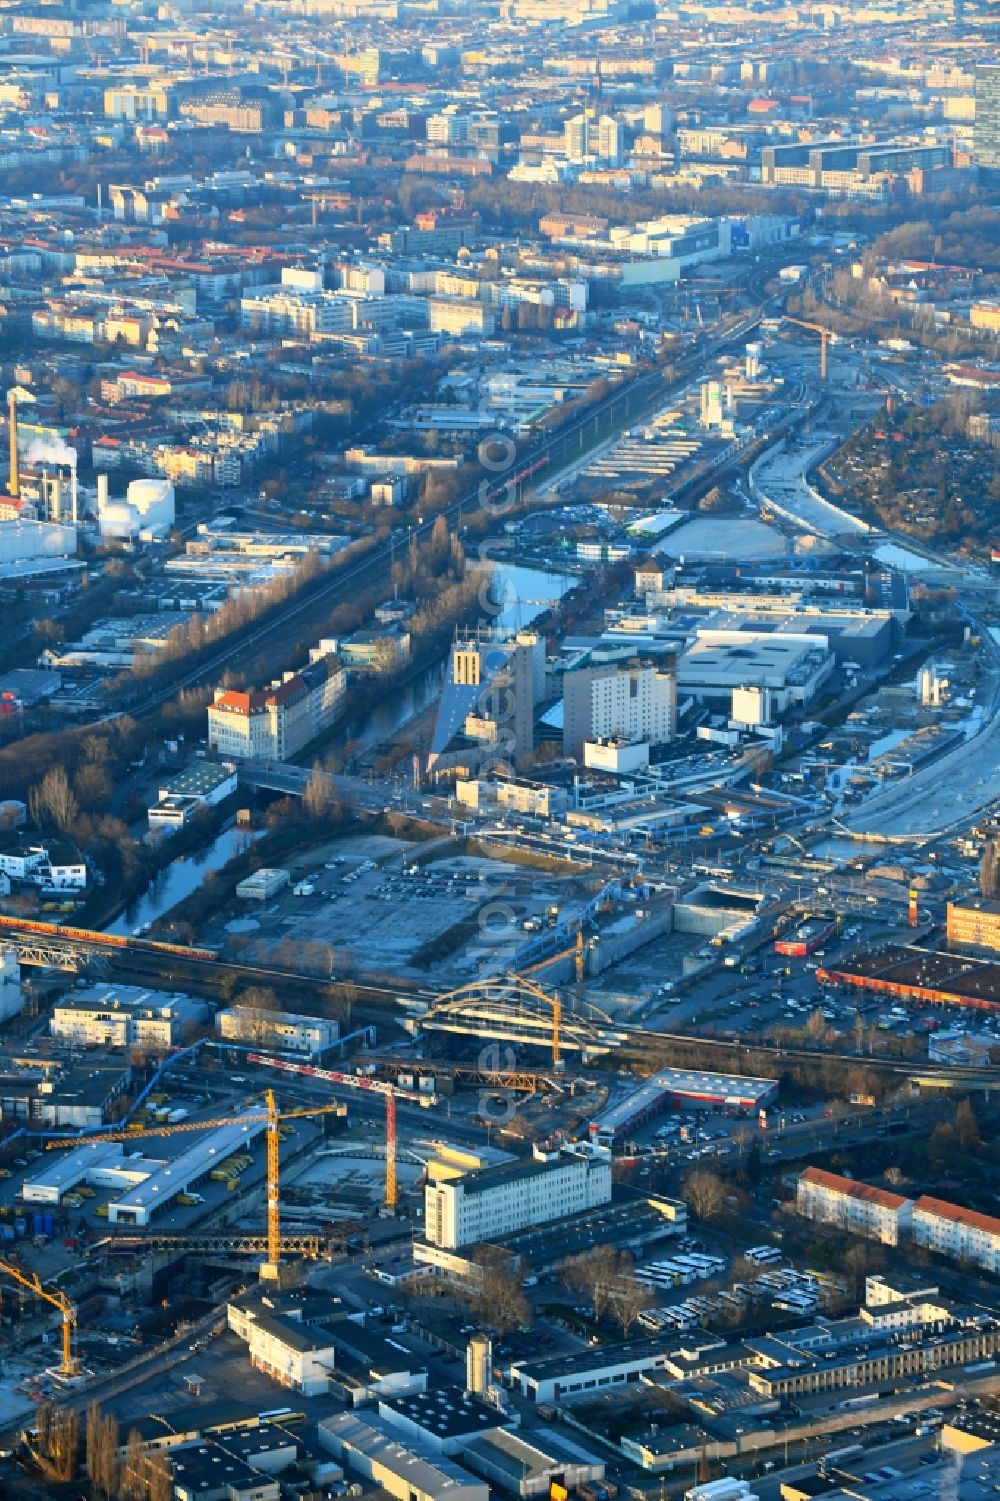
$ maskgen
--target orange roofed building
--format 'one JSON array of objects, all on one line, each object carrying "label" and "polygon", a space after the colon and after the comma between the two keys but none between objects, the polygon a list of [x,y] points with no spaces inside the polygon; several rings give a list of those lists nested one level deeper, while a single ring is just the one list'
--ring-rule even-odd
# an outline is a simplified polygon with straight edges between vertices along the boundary
[{"label": "orange roofed building", "polygon": [[914,1243],[948,1258],[973,1264],[994,1274],[1000,1272],[1000,1219],[927,1196],[922,1196],[913,1204],[912,1225]]},{"label": "orange roofed building", "polygon": [[324,731],[333,721],[344,697],[347,673],[337,657],[324,656],[300,671],[285,673],[282,680],[265,689],[244,691],[217,689],[213,704],[208,707],[208,744],[225,758],[283,760],[292,756]]},{"label": "orange roofed building", "polygon": [[900,1195],[815,1167],[809,1167],[799,1176],[796,1194],[796,1210],[800,1214],[815,1221],[831,1224],[847,1232],[878,1240],[884,1244],[897,1245],[911,1227],[912,1201]]}]

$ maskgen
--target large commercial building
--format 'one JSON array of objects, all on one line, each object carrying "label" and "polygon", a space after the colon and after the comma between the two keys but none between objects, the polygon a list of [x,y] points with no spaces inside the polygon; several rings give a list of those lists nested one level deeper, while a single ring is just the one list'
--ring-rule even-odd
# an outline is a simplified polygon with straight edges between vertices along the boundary
[{"label": "large commercial building", "polygon": [[1000,1219],[923,1195],[913,1204],[912,1217],[913,1241],[919,1246],[957,1261],[974,1265],[993,1274],[1000,1272]]},{"label": "large commercial building", "polygon": [[670,743],[676,732],[677,676],[673,659],[656,662],[636,660],[623,665],[611,663],[585,667],[566,673],[563,682],[563,747],[566,754],[582,761],[584,743],[600,740],[619,739],[656,746]]},{"label": "large commercial building", "polygon": [[749,685],[769,688],[775,713],[807,705],[834,670],[835,662],[826,637],[796,632],[698,628],[696,638],[679,659],[677,673],[679,689],[701,701],[717,700],[729,706],[735,689]]},{"label": "large commercial building", "polygon": [[777,1080],[668,1068],[645,1080],[620,1100],[612,1102],[590,1123],[590,1134],[600,1142],[609,1145],[624,1138],[669,1108],[690,1108],[707,1105],[741,1114],[752,1113],[766,1107],[776,1097],[779,1085]]},{"label": "large commercial building", "polygon": [[976,68],[974,146],[973,151],[974,163],[982,172],[993,173],[1000,170],[1000,64],[979,64]]},{"label": "large commercial building", "polygon": [[821,984],[846,985],[904,1002],[961,1006],[984,1011],[1000,1012],[1000,961],[906,946],[887,945],[853,955],[835,968],[817,970],[817,978]]},{"label": "large commercial building", "polygon": [[242,759],[283,760],[294,755],[332,723],[344,697],[347,673],[336,657],[323,657],[297,672],[287,672],[281,681],[264,690],[245,691],[217,689],[214,702],[208,709],[208,742],[221,756]]},{"label": "large commercial building", "polygon": [[799,1176],[796,1194],[796,1211],[805,1217],[890,1245],[898,1245],[911,1226],[912,1201],[903,1196],[811,1166]]},{"label": "large commercial building", "polygon": [[864,196],[876,196],[884,193],[891,182],[902,178],[914,169],[926,171],[951,166],[953,159],[952,143],[911,144],[894,142],[849,144],[839,141],[766,146],[761,150],[761,182],[768,186],[796,186]]},{"label": "large commercial building", "polygon": [[425,1193],[425,1235],[430,1244],[446,1249],[454,1249],[496,1239],[525,1228],[565,1219],[610,1202],[612,1187],[610,1152],[586,1142],[565,1145],[560,1152],[543,1153],[536,1147],[533,1159],[512,1161],[465,1172],[451,1162],[430,1162]]}]

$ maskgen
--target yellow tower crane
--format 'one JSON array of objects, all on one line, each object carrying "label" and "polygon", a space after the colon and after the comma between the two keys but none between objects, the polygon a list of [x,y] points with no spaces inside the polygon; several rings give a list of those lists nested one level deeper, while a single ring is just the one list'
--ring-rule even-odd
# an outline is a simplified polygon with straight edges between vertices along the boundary
[{"label": "yellow tower crane", "polygon": [[[268,1261],[264,1264],[267,1276],[278,1276],[281,1251],[280,1216],[280,1129],[282,1122],[339,1112],[342,1107],[337,1103],[279,1111],[273,1089],[264,1090],[266,1109],[221,1119],[191,1120],[173,1124],[144,1126],[141,1131],[119,1130],[49,1140],[46,1149],[59,1149],[94,1142],[112,1142],[133,1140],[142,1135],[164,1136],[201,1131],[248,1122],[266,1121],[267,1209]],[[397,1202],[396,1139],[396,1097],[412,1101],[425,1108],[433,1103],[433,1098],[372,1078],[323,1069],[317,1066],[263,1055],[250,1055],[250,1061],[322,1082],[384,1096],[386,1113],[386,1167],[385,1200],[387,1208],[394,1210]],[[555,1002],[554,1061],[558,1061],[558,1002]]]},{"label": "yellow tower crane", "polygon": [[816,333],[820,335],[820,380],[826,382],[827,378],[828,356],[828,344],[832,336],[832,331],[819,324],[791,317],[785,314],[783,321]]},{"label": "yellow tower crane", "polygon": [[228,1118],[184,1122],[171,1125],[148,1125],[140,1132],[119,1130],[74,1137],[53,1139],[46,1143],[46,1149],[58,1149],[96,1142],[134,1141],[140,1136],[149,1135],[161,1137],[187,1132],[202,1131],[249,1122],[266,1121],[267,1209],[267,1266],[276,1276],[281,1254],[280,1212],[280,1125],[284,1121],[334,1113],[342,1108],[340,1104],[320,1105],[283,1112],[278,1111],[274,1091],[268,1088],[265,1092],[266,1111],[251,1112]]},{"label": "yellow tower crane", "polygon": [[65,1376],[75,1375],[76,1367],[71,1348],[72,1330],[76,1323],[76,1312],[73,1303],[60,1289],[45,1289],[36,1273],[28,1274],[0,1260],[0,1272],[13,1280],[56,1308],[61,1315],[61,1356],[60,1373]]}]

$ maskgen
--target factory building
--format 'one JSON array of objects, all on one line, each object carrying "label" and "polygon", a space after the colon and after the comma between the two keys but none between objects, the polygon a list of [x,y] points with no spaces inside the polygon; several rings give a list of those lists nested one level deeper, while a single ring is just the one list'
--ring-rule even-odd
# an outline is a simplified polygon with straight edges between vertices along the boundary
[{"label": "factory building", "polygon": [[903,1196],[811,1166],[799,1176],[796,1193],[796,1211],[803,1216],[888,1245],[898,1245],[911,1226],[912,1201]]},{"label": "factory building", "polygon": [[107,474],[97,476],[97,516],[101,537],[128,540],[137,536],[150,539],[166,537],[175,521],[175,487],[168,478],[142,478],[131,481],[127,486],[126,497],[123,501],[112,501],[109,497]]},{"label": "factory building", "polygon": [[512,1384],[528,1400],[537,1403],[549,1403],[584,1394],[593,1397],[594,1392],[639,1382],[643,1377],[666,1369],[677,1348],[676,1334],[632,1340],[567,1354],[513,1362],[510,1369]]},{"label": "factory building", "polygon": [[621,1100],[608,1106],[590,1123],[590,1135],[608,1146],[627,1136],[667,1109],[680,1109],[706,1105],[740,1114],[748,1114],[763,1109],[776,1098],[779,1086],[776,1080],[667,1068],[652,1076],[633,1089]]},{"label": "factory building", "polygon": [[322,1053],[337,1042],[339,1035],[339,1024],[335,1021],[278,1011],[269,1011],[242,1006],[238,1004],[218,1012],[216,1016],[216,1032],[221,1039],[264,1046],[314,1056]]},{"label": "factory building", "polygon": [[565,1219],[610,1202],[612,1185],[610,1153],[593,1143],[566,1144],[559,1152],[542,1152],[536,1145],[532,1159],[506,1162],[462,1173],[455,1164],[434,1160],[428,1166],[428,1179],[425,1189],[425,1233],[429,1244],[449,1250],[498,1238],[532,1226]]},{"label": "factory building", "polygon": [[177,774],[158,789],[157,802],[147,809],[147,817],[150,827],[170,829],[183,826],[200,809],[215,806],[237,792],[237,775],[235,763],[199,761]]},{"label": "factory building", "polygon": [[143,1226],[150,1224],[158,1212],[170,1205],[180,1193],[189,1191],[207,1178],[213,1170],[240,1151],[249,1148],[265,1130],[265,1121],[245,1120],[235,1117],[232,1123],[208,1133],[175,1158],[163,1160],[145,1159],[142,1180],[109,1205],[108,1224]]},{"label": "factory building", "polygon": [[1000,1329],[984,1327],[977,1329],[949,1329],[936,1334],[924,1329],[916,1340],[911,1329],[887,1336],[879,1333],[853,1349],[807,1352],[794,1345],[783,1351],[779,1339],[752,1342],[760,1350],[759,1364],[748,1366],[749,1387],[769,1399],[794,1399],[823,1392],[883,1387],[912,1376],[975,1362],[990,1361],[1000,1346]]},{"label": "factory building", "polygon": [[331,1453],[345,1467],[356,1472],[397,1501],[489,1501],[489,1486],[469,1473],[449,1458],[417,1444],[402,1442],[402,1433],[397,1434],[387,1421],[370,1418],[363,1420],[350,1411],[321,1419],[317,1430],[320,1447]]},{"label": "factory building", "polygon": [[[58,1205],[66,1194],[71,1192],[80,1184],[112,1186],[117,1180],[114,1175],[124,1173],[124,1149],[121,1143],[95,1143],[81,1145],[65,1155],[49,1155],[42,1163],[38,1172],[23,1182],[22,1197],[26,1203]],[[119,1180],[124,1184],[129,1180],[123,1177]]]}]

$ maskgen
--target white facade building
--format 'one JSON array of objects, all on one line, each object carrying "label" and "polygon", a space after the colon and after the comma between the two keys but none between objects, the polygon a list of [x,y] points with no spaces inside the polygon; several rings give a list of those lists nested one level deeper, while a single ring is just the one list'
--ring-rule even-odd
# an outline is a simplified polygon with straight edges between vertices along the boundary
[{"label": "white facade building", "polygon": [[177,1046],[183,1039],[185,1028],[204,1019],[208,1010],[203,1003],[186,996],[148,990],[139,987],[98,985],[87,991],[72,993],[55,1003],[50,1023],[50,1035],[79,1045],[97,1047],[140,1047],[158,1051]]},{"label": "white facade building", "polygon": [[216,1013],[216,1029],[219,1037],[225,1040],[248,1042],[312,1056],[323,1052],[339,1039],[339,1024],[335,1021],[283,1012],[255,1009],[236,1005]]},{"label": "white facade building", "polygon": [[335,1361],[335,1347],[331,1334],[320,1326],[314,1330],[289,1317],[263,1314],[255,1310],[228,1304],[228,1327],[247,1344],[251,1365],[282,1385],[307,1396],[325,1395],[328,1391]]},{"label": "white facade building", "polygon": [[1000,1273],[1000,1218],[985,1215],[947,1202],[923,1196],[913,1204],[912,1219],[914,1244],[953,1260],[969,1263],[994,1274]]},{"label": "white facade building", "polygon": [[323,656],[297,673],[287,672],[282,681],[264,690],[241,691],[217,689],[214,703],[207,710],[209,745],[222,756],[239,760],[260,758],[282,760],[295,754],[331,724],[342,702],[346,688],[346,671],[335,657]]},{"label": "white facade building", "polygon": [[581,759],[587,741],[614,740],[658,746],[671,742],[676,731],[677,678],[674,664],[634,661],[624,665],[612,664],[583,668],[566,674],[563,681],[564,695],[563,744],[566,754]]},{"label": "white facade building", "polygon": [[799,1176],[796,1194],[796,1209],[799,1214],[815,1221],[832,1224],[841,1229],[891,1245],[897,1245],[910,1229],[913,1202],[903,1196],[811,1166]]},{"label": "white facade building", "polygon": [[537,1148],[530,1161],[514,1161],[459,1174],[453,1165],[436,1162],[429,1164],[425,1198],[425,1235],[430,1244],[449,1249],[472,1245],[516,1232],[527,1227],[565,1219],[611,1201],[611,1152],[590,1143],[573,1143],[557,1153],[542,1154]]}]

